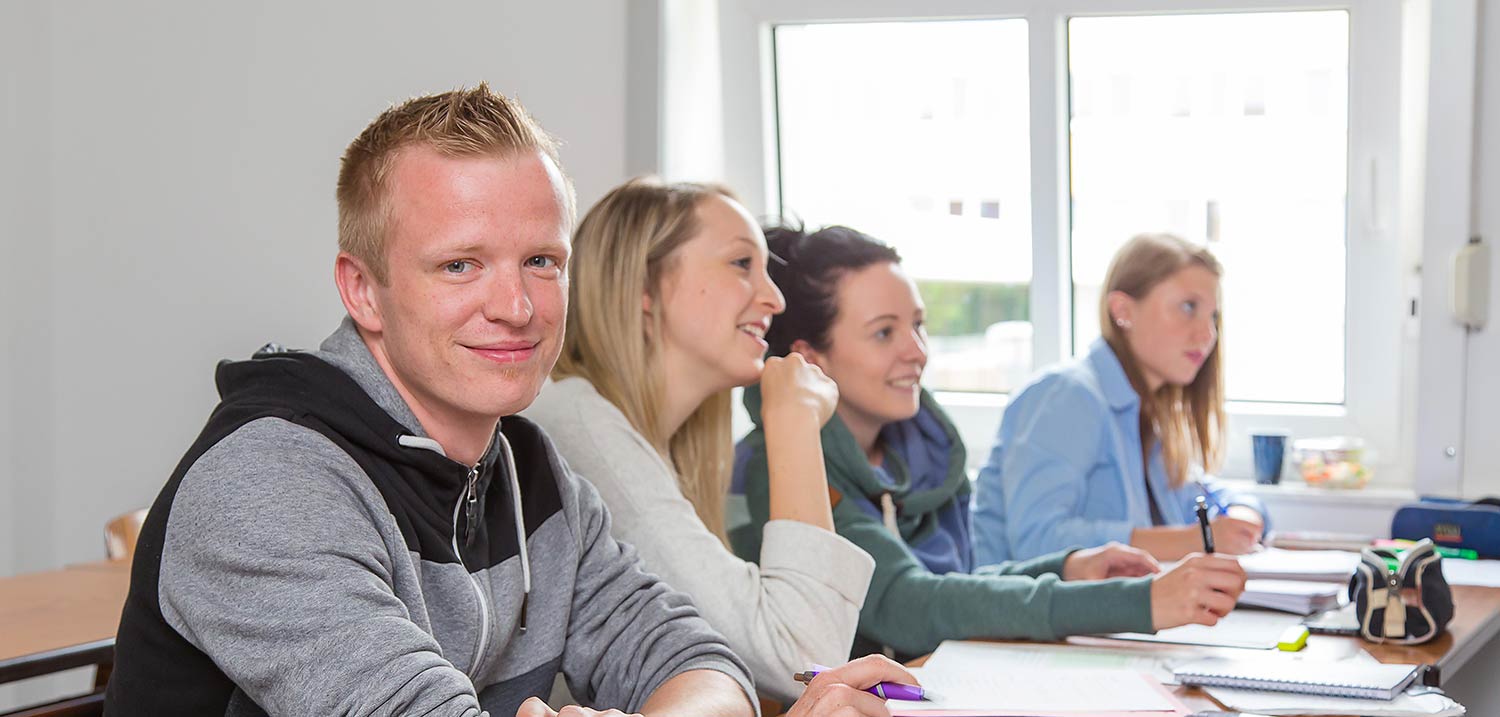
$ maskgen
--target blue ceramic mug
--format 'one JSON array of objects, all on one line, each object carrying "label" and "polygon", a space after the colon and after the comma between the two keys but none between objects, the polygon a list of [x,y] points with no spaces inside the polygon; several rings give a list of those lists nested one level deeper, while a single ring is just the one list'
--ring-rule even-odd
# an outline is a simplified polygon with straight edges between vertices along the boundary
[{"label": "blue ceramic mug", "polygon": [[1283,469],[1288,435],[1284,432],[1262,431],[1251,434],[1255,480],[1261,484],[1276,484],[1280,482]]}]

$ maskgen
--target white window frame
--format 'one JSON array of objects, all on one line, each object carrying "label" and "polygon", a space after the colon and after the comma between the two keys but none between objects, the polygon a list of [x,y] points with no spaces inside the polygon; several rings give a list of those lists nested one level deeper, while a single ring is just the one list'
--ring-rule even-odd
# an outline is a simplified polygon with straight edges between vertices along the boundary
[{"label": "white window frame", "polygon": [[[1409,440],[1402,440],[1400,413],[1403,396],[1403,332],[1409,292],[1419,288],[1403,274],[1397,212],[1401,57],[1401,0],[1351,0],[1317,3],[1276,0],[862,0],[720,0],[726,160],[724,179],[742,191],[752,211],[777,215],[776,143],[772,28],[779,24],[939,19],[1022,18],[1028,21],[1029,49],[1033,267],[1031,297],[1035,368],[1051,365],[1070,356],[1072,317],[1068,176],[1067,19],[1074,17],[1137,14],[1182,14],[1344,9],[1350,18],[1345,395],[1344,404],[1229,402],[1228,461],[1221,473],[1232,478],[1250,477],[1249,432],[1262,428],[1283,428],[1297,435],[1356,435],[1365,439],[1377,486],[1412,486]],[[940,394],[968,443],[971,467],[983,463],[1006,401],[1005,394]]]}]

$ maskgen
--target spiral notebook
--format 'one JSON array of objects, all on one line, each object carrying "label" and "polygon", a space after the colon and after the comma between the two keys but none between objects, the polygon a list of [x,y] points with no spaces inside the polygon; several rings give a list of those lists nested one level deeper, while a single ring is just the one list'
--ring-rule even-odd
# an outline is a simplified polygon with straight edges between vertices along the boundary
[{"label": "spiral notebook", "polygon": [[1328,663],[1311,664],[1305,661],[1279,660],[1251,660],[1216,658],[1181,664],[1173,672],[1180,684],[1192,686],[1223,687],[1286,692],[1327,696],[1392,700],[1422,673],[1423,666],[1406,664]]}]

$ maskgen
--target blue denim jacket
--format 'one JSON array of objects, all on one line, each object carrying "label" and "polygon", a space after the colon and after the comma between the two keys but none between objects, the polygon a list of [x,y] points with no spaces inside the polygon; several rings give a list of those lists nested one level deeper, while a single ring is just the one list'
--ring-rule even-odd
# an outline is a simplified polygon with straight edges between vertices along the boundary
[{"label": "blue denim jacket", "polygon": [[[1087,355],[1044,372],[1011,398],[987,462],[978,477],[974,521],[976,557],[980,564],[1009,560],[1023,560],[1071,546],[1098,546],[1113,540],[1128,544],[1133,528],[1152,526],[1149,498],[1142,475],[1142,448],[1138,428],[1140,401],[1112,349],[1101,338],[1093,343]],[[1150,455],[1149,482],[1165,525],[1180,525],[1195,522],[1194,503],[1197,496],[1207,494],[1211,505],[1245,504],[1265,515],[1264,507],[1253,497],[1233,494],[1216,481],[1199,475],[1175,489],[1170,487],[1158,443]]]}]

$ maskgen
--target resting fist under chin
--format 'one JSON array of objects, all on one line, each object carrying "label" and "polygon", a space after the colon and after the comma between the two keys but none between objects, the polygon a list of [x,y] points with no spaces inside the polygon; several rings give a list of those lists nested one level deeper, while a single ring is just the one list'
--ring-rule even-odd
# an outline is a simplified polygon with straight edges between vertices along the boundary
[{"label": "resting fist under chin", "polygon": [[1154,558],[1142,550],[1115,542],[1111,542],[1103,546],[1075,551],[1069,555],[1064,564],[1062,574],[1063,580],[1096,580],[1120,577],[1138,577],[1158,573],[1161,568]]},{"label": "resting fist under chin", "polygon": [[574,705],[564,707],[559,711],[554,711],[540,699],[532,696],[522,703],[518,709],[515,717],[640,717],[640,715],[629,715],[618,710],[599,711]]},{"label": "resting fist under chin", "polygon": [[762,398],[762,419],[770,422],[767,417],[788,410],[806,410],[816,417],[819,426],[825,424],[833,415],[838,402],[838,390],[836,384],[824,374],[818,366],[809,362],[799,353],[793,352],[784,357],[770,357],[765,360],[765,366],[760,379]]}]

